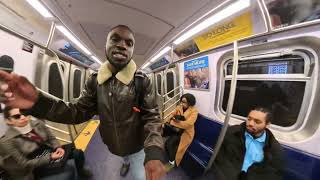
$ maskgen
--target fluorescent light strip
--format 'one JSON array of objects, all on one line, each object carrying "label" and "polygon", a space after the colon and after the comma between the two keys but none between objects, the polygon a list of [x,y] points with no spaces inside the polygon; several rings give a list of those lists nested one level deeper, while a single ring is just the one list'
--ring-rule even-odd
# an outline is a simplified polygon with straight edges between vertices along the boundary
[{"label": "fluorescent light strip", "polygon": [[157,55],[153,56],[151,60],[150,61],[150,62],[154,62],[155,61],[160,57],[166,53],[170,50],[171,50],[171,47],[168,46],[166,47],[160,51]]},{"label": "fluorescent light strip", "polygon": [[97,63],[102,64],[102,63],[97,57],[92,55],[91,58],[97,62]]},{"label": "fluorescent light strip", "polygon": [[69,39],[75,44],[84,52],[88,55],[91,55],[91,53],[84,45],[80,43],[80,41],[75,38],[75,37],[63,26],[60,25],[55,27],[61,32]]},{"label": "fluorescent light strip", "polygon": [[215,14],[202,22],[190,30],[185,33],[174,41],[173,43],[176,45],[177,45],[183,42],[189,38],[203,30],[216,23],[230,16],[235,13],[240,11],[250,6],[250,0],[238,0],[238,1],[232,4],[220,11]]},{"label": "fluorescent light strip", "polygon": [[43,17],[47,18],[51,18],[54,16],[44,7],[46,6],[42,6],[44,5],[38,1],[40,0],[27,0],[28,3],[42,15]]},{"label": "fluorescent light strip", "polygon": [[144,69],[150,65],[152,63],[149,62],[147,63],[144,65],[143,65],[142,69]]}]

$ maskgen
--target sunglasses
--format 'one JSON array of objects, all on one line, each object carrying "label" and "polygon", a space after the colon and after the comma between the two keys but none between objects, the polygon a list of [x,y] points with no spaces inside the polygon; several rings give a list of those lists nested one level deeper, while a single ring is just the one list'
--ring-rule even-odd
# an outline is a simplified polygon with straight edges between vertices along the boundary
[{"label": "sunglasses", "polygon": [[23,114],[16,114],[11,116],[8,118],[19,119],[20,119],[22,115]]}]

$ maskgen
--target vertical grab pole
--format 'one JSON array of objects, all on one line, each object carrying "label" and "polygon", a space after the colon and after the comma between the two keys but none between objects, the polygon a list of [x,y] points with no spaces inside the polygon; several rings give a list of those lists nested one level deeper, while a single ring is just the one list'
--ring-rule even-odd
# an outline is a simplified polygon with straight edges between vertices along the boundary
[{"label": "vertical grab pole", "polygon": [[265,0],[259,0],[257,1],[260,9],[262,13],[262,16],[264,20],[265,25],[267,29],[267,32],[271,32],[273,28],[272,25],[272,21],[270,16],[269,11],[264,1]]},{"label": "vertical grab pole", "polygon": [[51,44],[55,30],[56,26],[55,21],[52,21],[50,30],[46,45],[45,47],[48,48],[49,48],[49,47]]},{"label": "vertical grab pole", "polygon": [[234,55],[233,62],[232,77],[231,84],[228,101],[227,107],[226,114],[223,127],[222,128],[213,153],[211,157],[205,170],[205,173],[210,169],[218,153],[224,139],[228,126],[230,118],[232,112],[235,95],[235,92],[237,83],[238,63],[239,58],[238,51],[238,45],[237,41],[234,41]]},{"label": "vertical grab pole", "polygon": [[[162,94],[161,94],[163,102],[162,103],[162,118],[164,121],[165,114],[164,110],[166,109],[165,106],[164,102],[166,102],[166,98],[167,94],[166,94],[167,92],[163,92],[166,90],[167,91],[167,87],[164,86],[167,84],[167,81],[164,81],[164,76],[165,78],[170,65],[173,61],[171,63],[169,62],[166,66],[164,71],[163,72],[163,76],[161,80],[162,80],[161,83],[161,88],[162,86],[161,90]],[[171,59],[173,60],[173,44],[170,52]]]},{"label": "vertical grab pole", "polygon": [[[53,21],[52,20],[51,27],[48,39],[46,44],[46,48],[50,49],[49,48],[49,45],[50,47],[55,31],[56,25],[57,24]],[[63,73],[60,63],[59,58],[54,52],[55,59],[57,63],[59,73],[62,78],[63,82],[63,85],[65,85],[64,77],[64,73]],[[73,144],[74,142],[74,138],[71,127],[73,125],[67,125],[67,126],[69,133],[70,138],[72,142]],[[74,124],[73,126],[76,131]],[[67,100],[65,97],[64,100]]]}]

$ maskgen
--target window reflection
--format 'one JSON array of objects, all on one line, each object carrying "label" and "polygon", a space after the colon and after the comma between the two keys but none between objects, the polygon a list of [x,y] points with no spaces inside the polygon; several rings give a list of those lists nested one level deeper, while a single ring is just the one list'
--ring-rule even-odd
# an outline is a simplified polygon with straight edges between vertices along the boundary
[{"label": "window reflection", "polygon": [[266,0],[268,10],[271,18],[273,28],[279,28],[288,26],[304,22],[315,20],[320,18],[320,1],[318,0],[270,0],[268,1]]},{"label": "window reflection", "polygon": [[[288,127],[294,125],[298,118],[304,95],[306,82],[286,81],[261,81],[239,80],[237,83],[236,93],[234,103],[232,114],[240,115],[241,116],[246,117],[250,110],[254,107],[259,106],[266,107],[272,110],[274,118],[272,124],[284,127]],[[230,88],[231,81],[227,80],[225,83],[225,89],[223,99],[223,103],[222,107],[224,111],[226,110]]]}]

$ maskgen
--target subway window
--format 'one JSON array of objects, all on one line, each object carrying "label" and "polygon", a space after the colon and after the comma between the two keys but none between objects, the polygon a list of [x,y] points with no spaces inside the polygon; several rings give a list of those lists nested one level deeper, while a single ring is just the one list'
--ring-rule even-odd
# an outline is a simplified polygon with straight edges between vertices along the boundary
[{"label": "subway window", "polygon": [[[310,58],[305,54],[300,52],[291,55],[287,55],[279,57],[267,58],[260,57],[256,59],[242,60],[240,59],[238,67],[238,77],[232,114],[237,116],[246,117],[252,107],[260,106],[269,108],[273,113],[274,118],[273,119],[272,124],[282,127],[291,127],[299,121],[299,115],[307,90],[312,88],[307,88],[310,79],[309,75],[310,67]],[[231,75],[233,63],[227,60],[224,69],[223,94],[221,107],[224,112],[226,111],[229,95],[231,83]]]},{"label": "subway window", "polygon": [[161,86],[162,76],[159,74],[158,73],[156,77],[157,79],[157,92],[160,96],[161,94]]},{"label": "subway window", "polygon": [[169,96],[171,99],[174,95],[174,91],[173,91],[172,90],[176,87],[173,86],[175,86],[174,77],[174,73],[172,72],[167,72],[166,77],[166,86],[167,94],[168,92],[172,91],[171,93],[168,94],[168,98]]},{"label": "subway window", "polygon": [[56,63],[52,63],[50,66],[49,71],[49,78],[48,87],[49,93],[53,95],[62,99],[63,99],[63,85],[61,77],[59,72],[58,67]]},{"label": "subway window", "polygon": [[81,86],[81,76],[82,74],[80,70],[76,69],[74,72],[73,81],[73,98],[78,98],[80,96]]}]

